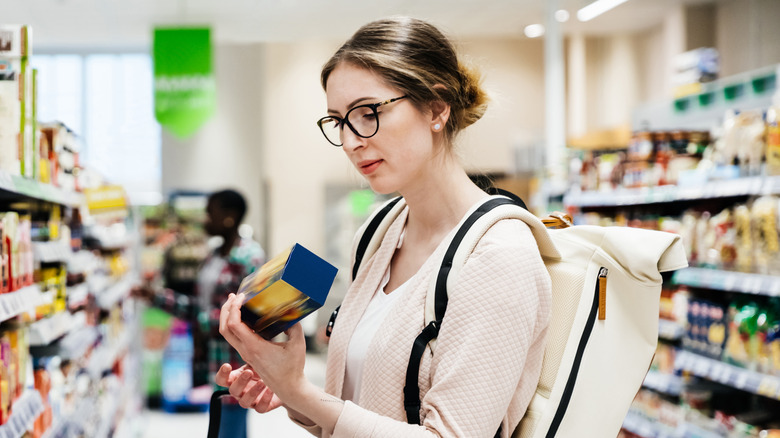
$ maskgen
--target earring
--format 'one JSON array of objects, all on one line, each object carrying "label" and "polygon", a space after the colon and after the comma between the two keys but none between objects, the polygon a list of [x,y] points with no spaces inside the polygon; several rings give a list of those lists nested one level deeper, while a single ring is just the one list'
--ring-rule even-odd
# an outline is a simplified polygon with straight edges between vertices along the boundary
[{"label": "earring", "polygon": [[434,130],[437,131],[441,129],[441,125],[438,123],[434,125]]}]

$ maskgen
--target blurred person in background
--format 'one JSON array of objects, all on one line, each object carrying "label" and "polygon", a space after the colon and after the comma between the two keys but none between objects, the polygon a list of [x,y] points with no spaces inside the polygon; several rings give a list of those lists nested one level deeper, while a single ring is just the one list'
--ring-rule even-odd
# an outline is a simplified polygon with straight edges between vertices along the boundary
[{"label": "blurred person in background", "polygon": [[[230,294],[237,291],[242,280],[265,262],[265,254],[260,245],[249,237],[241,237],[239,230],[247,210],[245,198],[235,190],[228,189],[212,193],[208,198],[204,228],[208,235],[219,238],[220,245],[210,252],[198,270],[194,297],[169,289],[156,292],[146,288],[134,289],[134,294],[150,300],[153,305],[191,323],[194,331],[200,333],[194,337],[195,342],[206,342],[206,348],[202,345],[196,346],[196,360],[204,360],[208,362],[209,375],[213,377],[222,363],[230,363],[236,368],[244,364],[240,356],[228,343],[219,332],[220,310]],[[233,398],[223,398],[222,420],[219,437],[224,438],[247,438],[247,410],[243,408]]]}]

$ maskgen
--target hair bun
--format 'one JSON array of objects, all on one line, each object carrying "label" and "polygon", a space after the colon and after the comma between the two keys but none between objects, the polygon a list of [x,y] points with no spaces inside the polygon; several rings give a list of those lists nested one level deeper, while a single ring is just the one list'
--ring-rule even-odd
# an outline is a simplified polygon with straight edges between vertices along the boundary
[{"label": "hair bun", "polygon": [[461,117],[458,118],[460,122],[458,128],[462,129],[467,127],[479,120],[486,112],[489,99],[481,85],[482,79],[480,75],[471,67],[459,62],[459,67],[461,79],[461,94],[462,102]]}]

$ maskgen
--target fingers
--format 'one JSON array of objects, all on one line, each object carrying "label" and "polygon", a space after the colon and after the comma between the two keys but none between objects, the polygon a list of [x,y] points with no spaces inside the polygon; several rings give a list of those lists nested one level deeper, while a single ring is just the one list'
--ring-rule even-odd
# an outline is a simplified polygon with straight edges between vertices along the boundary
[{"label": "fingers", "polygon": [[241,372],[236,378],[229,386],[229,393],[235,398],[240,401],[245,392],[249,389],[251,389],[250,385],[252,373],[246,372]]},{"label": "fingers", "polygon": [[232,381],[231,377],[232,367],[230,364],[224,363],[219,369],[215,377],[216,383],[221,386],[228,387]]},{"label": "fingers", "polygon": [[257,412],[264,413],[268,412],[280,406],[278,403],[274,405],[274,394],[268,387],[264,391],[262,391],[255,403],[254,408]]},{"label": "fingers", "polygon": [[288,341],[292,346],[304,344],[305,348],[305,338],[302,326],[300,323],[296,323],[286,331],[289,339]]},{"label": "fingers", "polygon": [[235,296],[234,294],[230,294],[227,301],[223,305],[219,314],[220,318],[219,331],[221,335],[227,339],[228,331],[227,324],[228,316],[231,304]]},{"label": "fingers", "polygon": [[270,392],[262,381],[250,381],[248,388],[240,398],[238,398],[238,401],[241,406],[245,408],[250,409],[254,408],[260,396],[265,392]]}]

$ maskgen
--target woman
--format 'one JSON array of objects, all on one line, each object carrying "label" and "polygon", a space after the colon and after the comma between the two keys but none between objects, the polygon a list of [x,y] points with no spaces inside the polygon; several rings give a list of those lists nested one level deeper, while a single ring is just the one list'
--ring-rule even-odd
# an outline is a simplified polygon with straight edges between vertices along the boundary
[{"label": "woman", "polygon": [[433,261],[446,250],[440,245],[469,211],[489,196],[471,182],[452,149],[456,135],[483,115],[487,102],[477,76],[460,63],[451,43],[432,25],[415,19],[399,18],[372,22],[358,30],[323,67],[321,79],[327,96],[328,115],[318,122],[329,143],[342,147],[348,158],[378,194],[400,192],[408,205],[388,230],[377,253],[363,265],[344,300],[329,345],[325,391],[307,381],[303,373],[305,344],[299,324],[290,329],[288,342],[268,343],[240,322],[241,296],[231,296],[221,310],[220,331],[249,365],[237,370],[223,364],[216,377],[243,405],[263,413],[280,406],[286,407],[291,418],[317,436],[352,437],[492,437],[501,426],[501,436],[508,437],[522,418],[538,382],[551,303],[550,280],[529,228],[518,220],[503,220],[488,230],[466,262],[450,292],[447,313],[438,336],[435,354],[425,354],[420,370],[421,425],[406,424],[403,402],[404,378],[412,343],[424,326],[424,301],[431,277],[439,270]]}]

